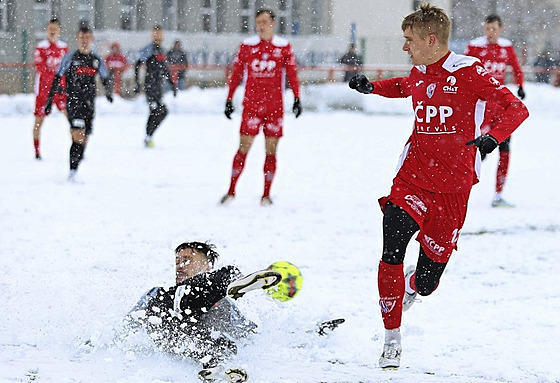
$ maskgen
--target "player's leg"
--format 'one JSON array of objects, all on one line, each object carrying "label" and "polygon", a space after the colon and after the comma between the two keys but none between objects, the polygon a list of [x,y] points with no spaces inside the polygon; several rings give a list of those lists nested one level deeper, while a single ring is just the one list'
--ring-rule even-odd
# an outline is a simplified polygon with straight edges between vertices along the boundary
[{"label": "player's leg", "polygon": [[222,204],[226,204],[233,200],[237,183],[242,172],[243,172],[247,155],[252,145],[254,140],[254,136],[241,134],[240,137],[240,143],[237,151],[233,159],[231,176],[230,181],[230,185],[227,194],[223,196],[220,202]]},{"label": "player's leg", "polygon": [[153,141],[152,137],[154,133],[158,128],[167,115],[168,111],[167,107],[159,100],[149,100],[149,104],[150,114],[146,126],[146,130],[145,147],[153,147]]},{"label": "player's leg", "polygon": [[35,158],[39,160],[41,159],[40,150],[40,142],[41,128],[45,117],[35,116],[33,131],[33,139],[35,154]]},{"label": "player's leg", "polygon": [[266,154],[264,166],[263,170],[264,174],[264,187],[263,194],[261,199],[261,203],[263,206],[272,204],[272,201],[270,197],[270,191],[271,187],[276,171],[276,157],[277,149],[280,137],[265,137],[265,150]]},{"label": "player's leg", "polygon": [[246,158],[252,146],[255,137],[258,133],[262,124],[262,119],[257,116],[255,112],[244,109],[242,115],[242,119],[240,129],[240,141],[238,149],[233,160],[230,184],[227,194],[223,196],[219,203],[226,204],[232,201],[235,195],[235,191],[237,183],[245,165]]},{"label": "player's leg", "polygon": [[44,109],[48,96],[48,90],[45,91],[36,95],[34,115],[35,116],[33,128],[33,139],[35,154],[36,159],[41,159],[40,148],[41,128],[44,121],[45,114]]},{"label": "player's leg", "polygon": [[419,225],[407,212],[391,202],[386,202],[383,219],[383,252],[378,271],[378,286],[380,298],[380,307],[385,329],[385,339],[383,351],[379,361],[380,368],[398,368],[400,364],[400,355],[402,351],[400,329],[402,313],[402,301],[405,289],[404,282],[403,263],[407,246],[415,232],[419,231]]},{"label": "player's leg", "polygon": [[505,140],[499,144],[499,157],[497,170],[496,177],[496,193],[492,202],[492,207],[514,207],[502,198],[502,194],[506,181],[508,173],[509,168],[510,156],[510,141],[511,137],[509,137]]},{"label": "player's leg", "polygon": [[70,172],[69,179],[73,181],[80,163],[82,159],[87,142],[87,137],[91,130],[91,119],[75,118],[70,118],[72,143],[70,150]]},{"label": "player's leg", "polygon": [[402,309],[402,301],[405,289],[403,265],[406,249],[412,237],[419,229],[419,225],[407,212],[391,202],[387,202],[385,206],[383,221],[383,252],[378,271],[378,285],[380,297],[380,303],[382,315],[386,330],[398,329],[401,323]]},{"label": "player's leg", "polygon": [[275,109],[266,119],[263,130],[265,137],[265,146],[266,156],[263,170],[264,176],[264,188],[261,200],[261,205],[265,206],[273,204],[270,195],[270,189],[276,173],[277,155],[277,149],[279,141],[283,134],[283,109],[279,109]]}]

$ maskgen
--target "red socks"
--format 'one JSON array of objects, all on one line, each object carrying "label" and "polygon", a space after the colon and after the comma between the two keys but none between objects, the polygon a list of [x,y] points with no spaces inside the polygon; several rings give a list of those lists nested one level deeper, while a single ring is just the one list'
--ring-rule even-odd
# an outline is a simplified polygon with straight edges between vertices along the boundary
[{"label": "red socks", "polygon": [[499,152],[499,159],[496,178],[496,193],[499,194],[501,193],[504,187],[506,181],[508,170],[510,157],[509,152]]},{"label": "red socks", "polygon": [[235,195],[235,190],[236,184],[244,168],[246,158],[247,154],[243,154],[239,150],[234,157],[233,161],[231,179],[230,187],[227,194]]},{"label": "red socks", "polygon": [[263,198],[269,197],[271,185],[275,175],[276,169],[276,155],[266,155],[264,166],[264,187]]},{"label": "red socks", "polygon": [[393,265],[380,261],[378,272],[378,286],[380,298],[379,302],[383,319],[385,329],[395,329],[400,327],[402,314],[402,302],[405,290],[403,264]]},{"label": "red socks", "polygon": [[34,139],[33,142],[34,142],[35,154],[36,156],[40,155],[40,143],[39,139]]},{"label": "red socks", "polygon": [[[265,160],[264,167],[264,188],[263,197],[269,197],[271,185],[275,175],[276,169],[276,155],[267,155]],[[230,187],[227,194],[235,195],[235,190],[237,182],[244,168],[245,162],[247,155],[242,153],[238,151],[235,156],[233,160],[232,172],[231,179]]]}]

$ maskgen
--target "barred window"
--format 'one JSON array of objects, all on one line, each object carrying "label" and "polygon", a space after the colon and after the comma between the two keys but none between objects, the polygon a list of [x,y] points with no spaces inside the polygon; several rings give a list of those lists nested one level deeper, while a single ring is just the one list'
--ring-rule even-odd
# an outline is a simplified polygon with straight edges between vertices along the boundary
[{"label": "barred window", "polygon": [[95,27],[95,16],[94,18],[95,12],[95,0],[79,0],[77,7],[78,15],[78,19],[81,21],[87,21],[91,27]]}]

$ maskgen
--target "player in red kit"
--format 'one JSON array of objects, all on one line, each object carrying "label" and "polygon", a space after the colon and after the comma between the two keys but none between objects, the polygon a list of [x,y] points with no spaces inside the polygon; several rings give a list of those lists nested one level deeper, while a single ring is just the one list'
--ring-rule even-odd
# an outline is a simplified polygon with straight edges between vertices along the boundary
[{"label": "player in red kit", "polygon": [[[450,21],[443,9],[423,3],[420,9],[405,17],[401,26],[405,40],[403,50],[408,53],[414,66],[408,76],[370,82],[361,74],[351,79],[349,86],[362,93],[394,98],[411,97],[415,119],[413,131],[405,146],[399,162],[399,168],[389,195],[379,200],[383,215],[383,251],[378,271],[379,302],[385,329],[385,342],[379,365],[383,368],[399,368],[402,350],[400,329],[402,312],[411,306],[417,294],[427,296],[436,289],[453,250],[457,249],[457,242],[466,215],[469,196],[472,187],[478,180],[481,153],[490,153],[529,116],[525,105],[486,70],[477,58],[455,54],[449,50]],[[487,100],[494,100],[503,110],[501,122],[484,135],[480,130]],[[403,270],[403,263],[408,244],[415,232],[420,248],[417,265]]]},{"label": "player in red kit", "polygon": [[[47,39],[40,42],[37,46],[34,52],[34,61],[36,69],[35,89],[36,99],[34,114],[35,120],[33,130],[33,135],[35,154],[36,159],[41,160],[40,147],[40,139],[41,129],[45,115],[44,108],[47,101],[51,85],[55,76],[56,71],[64,56],[68,51],[68,47],[66,43],[58,40],[61,30],[59,19],[54,18],[49,21],[46,29],[47,35]],[[66,115],[66,97],[62,90],[65,82],[61,82],[61,91],[56,93],[52,102]]]},{"label": "player in red kit", "polygon": [[[513,70],[515,83],[518,85],[518,95],[522,100],[526,97],[523,87],[524,76],[511,41],[500,37],[504,29],[500,16],[494,15],[490,15],[485,19],[484,28],[484,35],[469,42],[465,54],[479,58],[485,67],[500,83],[505,84],[507,66],[510,66]],[[495,195],[492,201],[492,207],[514,207],[502,198],[502,193],[507,177],[510,158],[510,136],[499,144],[499,159],[496,177],[496,182]],[[486,107],[486,111],[484,121],[482,128],[482,133],[486,133],[491,129],[500,123],[501,108],[497,103],[489,102]]]},{"label": "player in red kit", "polygon": [[283,101],[284,77],[286,73],[295,98],[292,110],[297,118],[302,112],[300,101],[300,87],[297,75],[295,57],[289,41],[274,35],[275,15],[271,10],[262,9],[257,11],[255,21],[258,35],[247,39],[242,43],[233,64],[233,71],[229,81],[229,90],[224,113],[229,120],[234,110],[232,100],[235,90],[242,80],[246,71],[246,80],[240,136],[240,142],[238,150],[234,157],[232,169],[231,181],[228,193],[219,201],[223,204],[229,203],[234,198],[236,184],[243,170],[246,158],[255,137],[262,128],[265,136],[266,157],[264,165],[264,190],[261,200],[263,206],[271,205],[270,190],[276,170],[276,156],[278,143],[283,134],[283,124],[284,112]]}]

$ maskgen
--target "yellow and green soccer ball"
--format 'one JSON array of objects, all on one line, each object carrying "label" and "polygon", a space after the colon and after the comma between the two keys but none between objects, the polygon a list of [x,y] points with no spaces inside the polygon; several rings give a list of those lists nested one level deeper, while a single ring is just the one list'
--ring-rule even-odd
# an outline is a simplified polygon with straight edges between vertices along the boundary
[{"label": "yellow and green soccer ball", "polygon": [[278,272],[283,276],[281,282],[275,286],[268,289],[267,294],[273,298],[282,302],[290,301],[298,294],[302,287],[303,283],[303,276],[297,267],[291,263],[286,261],[278,261],[269,266],[267,269]]}]

